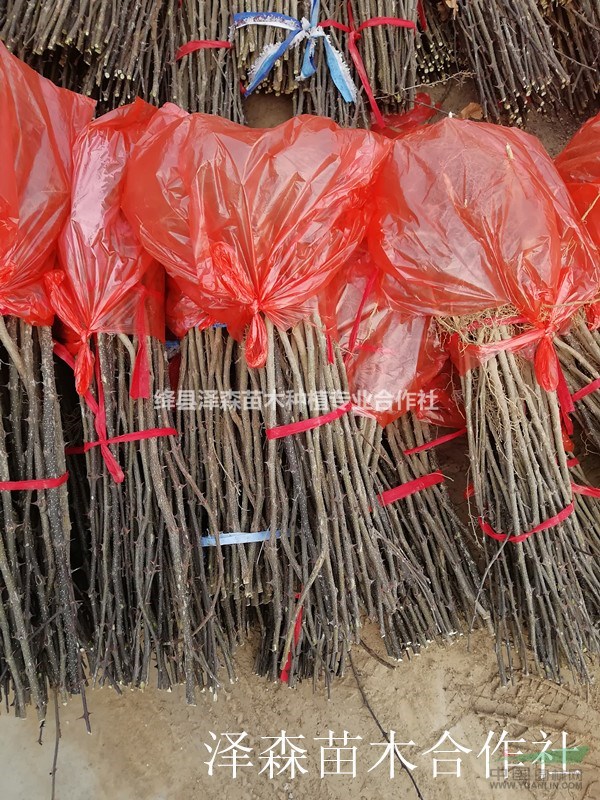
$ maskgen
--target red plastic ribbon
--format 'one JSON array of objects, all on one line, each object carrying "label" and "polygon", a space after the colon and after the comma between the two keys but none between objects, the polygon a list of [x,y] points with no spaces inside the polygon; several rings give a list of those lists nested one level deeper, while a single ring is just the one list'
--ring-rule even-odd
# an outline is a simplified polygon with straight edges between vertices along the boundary
[{"label": "red plastic ribbon", "polygon": [[495,532],[491,526],[480,516],[478,520],[481,530],[487,535],[495,540],[503,542],[508,538],[508,542],[519,543],[524,541],[531,536],[539,532],[546,530],[559,524],[569,517],[574,512],[574,504],[572,501],[569,505],[556,515],[538,525],[529,531],[515,536],[509,536],[506,534]]},{"label": "red plastic ribbon", "polygon": [[573,457],[567,460],[567,467],[570,468],[574,467],[579,465],[579,459],[575,457]]},{"label": "red plastic ribbon", "polygon": [[571,486],[574,493],[587,496],[594,498],[600,498],[600,488],[596,488],[578,484],[572,482]]},{"label": "red plastic ribbon", "polygon": [[[98,388],[98,400],[95,399],[89,390],[84,395],[84,399],[94,417],[94,425],[98,438],[95,442],[87,443],[82,446],[66,448],[66,454],[83,454],[93,447],[99,446],[107,468],[116,483],[123,483],[125,476],[117,460],[109,448],[109,444],[114,444],[124,441],[132,441],[166,435],[178,435],[175,428],[156,428],[109,438],[107,432],[103,386],[100,373],[99,359],[95,359],[96,380]],[[73,369],[75,362],[68,350],[61,344],[55,343],[54,352]]]},{"label": "red plastic ribbon", "polygon": [[574,426],[570,415],[574,412],[575,408],[573,399],[570,393],[562,367],[559,364],[558,373],[558,381],[556,389],[557,398],[561,417],[564,430],[569,438],[574,432]]},{"label": "red plastic ribbon", "polygon": [[339,419],[351,410],[352,406],[352,402],[350,401],[345,404],[324,415],[272,428],[266,430],[267,439],[272,440],[281,438],[314,429],[323,425]]},{"label": "red plastic ribbon", "polygon": [[[289,683],[290,672],[292,661],[292,654],[290,650],[288,655],[284,669],[280,672],[280,682]],[[301,608],[296,619],[294,629],[294,646],[297,646],[300,637],[302,626],[303,608]],[[299,599],[301,595],[300,593],[295,593],[295,599]]]},{"label": "red plastic ribbon", "polygon": [[463,495],[465,500],[467,500],[474,496],[475,492],[475,488],[473,483],[470,483],[466,488]]},{"label": "red plastic ribbon", "polygon": [[444,482],[445,477],[439,470],[434,472],[380,493],[377,497],[378,501],[381,506],[385,506],[435,485]]},{"label": "red plastic ribbon", "polygon": [[465,427],[451,433],[444,435],[419,446],[414,447],[403,451],[404,455],[410,455],[426,451],[447,442],[465,435],[467,432],[467,428]]},{"label": "red plastic ribbon", "polygon": [[232,43],[228,41],[210,40],[191,40],[179,47],[175,55],[175,61],[179,60],[188,55],[202,49],[232,48]]},{"label": "red plastic ribbon", "polygon": [[145,287],[141,287],[140,297],[136,311],[135,325],[138,342],[138,347],[133,368],[130,389],[130,396],[134,399],[142,398],[148,399],[150,391],[150,379],[149,356],[147,344],[146,315],[145,302],[147,291]]},{"label": "red plastic ribbon", "polygon": [[[410,29],[416,32],[416,24],[412,21],[395,17],[372,17],[356,27],[350,1],[348,4],[348,12],[349,26],[334,20],[326,20],[321,23],[321,27],[333,27],[349,34],[348,43],[348,50],[366,93],[374,116],[378,125],[386,127],[385,121],[376,101],[366,70],[364,63],[357,46],[357,42],[365,29],[382,25],[388,25]],[[421,20],[421,10],[419,14]]]},{"label": "red plastic ribbon", "polygon": [[377,272],[374,268],[366,284],[353,324],[350,334],[348,345],[348,355],[353,354],[356,348],[356,343],[359,331],[363,311],[377,278]]},{"label": "red plastic ribbon", "polygon": [[600,389],[600,377],[586,386],[574,393],[571,397],[573,403],[577,402],[595,391]]},{"label": "red plastic ribbon", "polygon": [[[537,349],[534,361],[536,376],[539,384],[547,391],[556,391],[565,404],[564,412],[568,414],[572,407],[571,398],[566,398],[566,381],[555,350],[553,342],[554,333],[546,328],[532,328],[532,329],[498,342],[491,342],[483,344],[476,344],[472,343],[462,346],[462,354],[472,354],[478,361],[505,351],[515,352],[533,344],[537,344]],[[549,358],[550,362],[543,364],[542,356]],[[454,339],[453,345],[456,349],[458,339]],[[500,321],[496,324],[504,324]]]},{"label": "red plastic ribbon", "polygon": [[0,491],[11,491],[44,490],[57,488],[66,483],[70,474],[66,472],[60,476],[55,478],[36,479],[13,481],[0,481]]},{"label": "red plastic ribbon", "polygon": [[423,0],[418,0],[417,10],[419,21],[422,31],[426,31],[428,27],[426,15]]},{"label": "red plastic ribbon", "polygon": [[177,435],[177,430],[171,427],[167,428],[155,428],[119,435],[112,437],[97,440],[92,442],[88,442],[81,446],[68,447],[65,451],[67,455],[77,455],[86,453],[94,447],[143,440],[160,436]]},{"label": "red plastic ribbon", "polygon": [[334,354],[333,342],[331,336],[328,332],[326,336],[327,355],[327,359],[329,364],[333,364],[335,360]]}]

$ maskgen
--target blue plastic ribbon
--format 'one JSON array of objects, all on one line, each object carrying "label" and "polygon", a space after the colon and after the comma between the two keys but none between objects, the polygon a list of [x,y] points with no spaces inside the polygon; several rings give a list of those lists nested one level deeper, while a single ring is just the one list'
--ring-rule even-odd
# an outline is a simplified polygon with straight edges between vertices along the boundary
[{"label": "blue plastic ribbon", "polygon": [[355,102],[357,95],[357,89],[343,56],[332,44],[329,36],[319,24],[320,0],[311,0],[310,20],[303,18],[299,20],[293,17],[275,12],[246,12],[234,14],[231,34],[247,25],[261,25],[279,28],[290,32],[282,43],[266,45],[250,70],[250,81],[244,92],[245,96],[249,96],[268,75],[277,61],[292,47],[298,46],[302,41],[306,40],[301,72],[295,79],[302,82],[315,74],[316,68],[314,59],[317,41],[322,40],[324,45],[327,64],[333,81],[346,102]]},{"label": "blue plastic ribbon", "polygon": [[[270,530],[255,532],[242,532],[220,533],[219,538],[221,545],[241,544],[264,541],[270,538],[271,534]],[[201,543],[203,547],[211,547],[217,545],[216,537],[208,535],[201,538]],[[281,531],[277,529],[275,536],[278,540],[281,536]]]}]

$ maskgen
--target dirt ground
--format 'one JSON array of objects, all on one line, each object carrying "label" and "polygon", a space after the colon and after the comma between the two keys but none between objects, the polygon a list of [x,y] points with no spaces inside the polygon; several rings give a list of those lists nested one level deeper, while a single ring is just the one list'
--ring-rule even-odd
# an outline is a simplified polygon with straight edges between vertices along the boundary
[{"label": "dirt ground", "polygon": [[[399,770],[391,780],[388,761],[369,773],[384,751],[372,744],[384,741],[363,701],[351,670],[334,688],[329,701],[322,688],[306,683],[295,689],[262,681],[251,674],[252,655],[249,646],[238,651],[239,680],[214,699],[202,694],[197,707],[186,707],[182,692],[126,691],[121,697],[108,688],[89,692],[93,734],[86,735],[77,698],[60,707],[61,738],[56,781],[58,800],[180,800],[263,797],[284,800],[315,798],[375,800],[382,798],[418,798],[406,773]],[[354,664],[370,705],[386,731],[395,730],[397,742],[413,742],[418,746],[399,749],[417,767],[413,774],[424,800],[567,798],[594,800],[600,799],[600,695],[596,687],[559,686],[531,677],[522,679],[517,687],[499,687],[491,639],[481,632],[472,637],[469,651],[464,636],[447,646],[432,646],[421,656],[388,668],[361,648],[354,649]],[[485,778],[484,756],[477,758],[490,730],[499,735],[504,728],[511,738],[539,742],[543,729],[560,748],[558,733],[568,731],[568,746],[584,745],[590,748],[582,764],[569,767],[581,769],[581,789],[493,788],[493,781]],[[4,800],[49,798],[55,731],[53,719],[48,718],[40,748],[37,719],[16,720],[6,715],[0,719],[0,746],[3,756],[0,774],[0,797]],[[295,743],[307,751],[306,774],[270,778],[259,772],[267,763],[258,757],[270,744],[259,737],[277,737],[283,729],[289,737],[305,736]],[[208,776],[209,745],[214,746],[210,732],[217,734],[246,732],[252,767],[240,768],[235,780],[230,767],[216,767],[214,776]],[[356,777],[330,774],[320,777],[320,748],[330,745],[313,739],[327,736],[330,729],[336,737],[362,737],[357,746]],[[447,729],[456,743],[473,751],[467,754],[437,754],[440,759],[462,758],[461,777],[433,777],[433,754],[423,755]],[[374,635],[367,639],[382,656],[385,650]],[[451,750],[456,747],[448,742],[439,748]],[[456,763],[438,769],[456,770]],[[537,749],[522,745],[523,752]]]},{"label": "dirt ground", "polygon": [[[90,690],[88,697],[93,733],[86,735],[77,698],[60,707],[61,738],[56,779],[56,800],[179,800],[264,797],[281,800],[415,798],[419,797],[406,771],[397,770],[390,780],[388,760],[372,772],[367,771],[381,756],[383,738],[364,702],[351,669],[335,686],[328,700],[323,687],[304,684],[295,689],[265,682],[252,674],[252,648],[248,644],[237,653],[239,682],[225,687],[216,700],[203,694],[196,707],[186,707],[182,692],[126,691],[120,696],[110,689]],[[423,800],[486,800],[490,798],[600,800],[600,692],[596,686],[555,685],[533,677],[522,678],[516,686],[499,686],[493,643],[486,633],[476,632],[469,643],[463,635],[447,645],[433,645],[421,655],[398,664],[385,664],[360,647],[353,651],[354,663],[368,702],[385,730],[395,730],[397,742],[414,742],[416,746],[399,748],[417,767],[413,774]],[[516,787],[493,787],[500,761],[493,761],[494,779],[486,779],[483,758],[477,758],[491,730],[498,736],[506,728],[510,738],[539,743],[545,731],[559,749],[561,731],[568,731],[568,746],[590,747],[582,763],[569,769],[581,769],[581,787],[577,777],[553,779],[568,786],[527,788],[523,772]],[[35,717],[16,721],[4,708],[0,717],[0,800],[36,800],[51,797],[51,772],[55,739],[53,712],[45,723],[42,746],[38,743],[39,727]],[[307,751],[307,760],[299,762],[308,772],[292,779],[288,772],[271,780],[258,772],[268,763],[258,757],[271,743],[259,737],[277,737],[283,730]],[[206,745],[215,746],[211,734],[248,733],[243,743],[254,748],[250,758],[254,766],[241,769],[234,780],[231,768],[217,767],[212,778],[205,762],[211,757]],[[320,749],[329,743],[314,741],[314,737],[327,737],[330,729],[335,737],[363,737],[347,745],[357,747],[356,777],[320,774]],[[581,122],[566,114],[561,117],[531,116],[527,129],[541,137],[552,156],[560,150]],[[439,765],[440,770],[456,769],[456,757],[462,757],[462,777],[432,777],[433,754],[423,755],[446,731],[471,753],[438,754],[438,758],[455,760],[453,764]],[[271,125],[288,117],[290,105],[286,98],[254,98],[248,112],[252,124]],[[472,84],[452,82],[431,91],[447,112],[459,113],[474,97]],[[459,449],[445,448],[442,468],[459,483],[465,472]],[[384,647],[374,632],[366,637],[372,650],[386,661]],[[524,751],[541,750],[524,743]],[[535,779],[534,768],[528,769],[529,779]],[[448,742],[439,749],[454,749]]]}]

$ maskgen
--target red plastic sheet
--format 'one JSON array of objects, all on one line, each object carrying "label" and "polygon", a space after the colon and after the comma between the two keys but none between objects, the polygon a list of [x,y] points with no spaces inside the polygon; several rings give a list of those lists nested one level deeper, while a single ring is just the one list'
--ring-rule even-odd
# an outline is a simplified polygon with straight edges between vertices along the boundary
[{"label": "red plastic sheet", "polygon": [[173,279],[167,278],[166,306],[165,311],[167,328],[178,338],[183,338],[191,328],[204,329],[217,322],[208,316],[188,297],[182,293]]},{"label": "red plastic sheet", "polygon": [[[144,250],[120,208],[124,174],[132,146],[146,130],[157,109],[137,99],[134,103],[102,116],[87,127],[75,143],[71,212],[59,240],[60,269],[47,274],[46,281],[53,309],[66,328],[66,343],[75,357],[76,389],[84,395],[92,379],[94,362],[89,337],[98,332],[136,334],[144,347],[146,334],[164,338],[164,279],[162,270]],[[147,396],[148,388],[145,357],[136,364],[132,384],[132,396]]]},{"label": "red plastic sheet", "polygon": [[600,248],[600,113],[586,122],[555,160],[555,164],[565,183],[594,241]]},{"label": "red plastic sheet", "polygon": [[[511,348],[519,346],[535,351],[536,377],[547,390],[557,388],[558,364],[551,339],[580,307],[594,297],[598,284],[600,265],[562,180],[538,140],[519,130],[473,122],[448,119],[415,131],[396,141],[374,190],[376,210],[368,241],[375,263],[391,277],[385,288],[395,308],[416,315],[468,315],[510,304],[533,329],[522,341],[506,345]],[[462,366],[468,368],[493,353],[481,350]]]},{"label": "red plastic sheet", "polygon": [[388,114],[383,117],[384,125],[382,126],[376,122],[372,125],[372,130],[389,138],[397,139],[429,122],[438,112],[441,108],[441,103],[434,103],[430,95],[426,93],[417,93],[415,97],[415,105],[411,110],[398,114]]},{"label": "red plastic sheet", "polygon": [[391,310],[382,291],[381,276],[366,251],[360,249],[328,286],[320,299],[321,314],[329,334],[338,340],[345,353],[345,362],[354,410],[377,419],[384,426],[409,410],[417,411],[420,407],[425,419],[430,405],[428,385],[442,369],[448,358],[431,317],[413,316]]},{"label": "red plastic sheet", "polygon": [[94,101],[55,86],[10,54],[0,41],[0,313],[18,316],[32,324],[51,324],[53,317],[43,285],[43,273],[54,264],[56,239],[68,213],[70,198],[71,159],[73,143],[78,133],[93,117]]},{"label": "red plastic sheet", "polygon": [[213,116],[195,114],[177,118],[155,119],[151,131],[135,148],[126,183],[122,206],[148,251],[164,265],[183,293],[210,317],[228,325],[229,332],[239,341],[246,335],[246,357],[251,367],[263,366],[268,351],[264,316],[281,328],[288,328],[310,313],[312,299],[341,267],[364,237],[372,179],[388,151],[389,144],[367,131],[341,129],[329,120],[310,116],[298,117],[269,130],[250,129]]}]

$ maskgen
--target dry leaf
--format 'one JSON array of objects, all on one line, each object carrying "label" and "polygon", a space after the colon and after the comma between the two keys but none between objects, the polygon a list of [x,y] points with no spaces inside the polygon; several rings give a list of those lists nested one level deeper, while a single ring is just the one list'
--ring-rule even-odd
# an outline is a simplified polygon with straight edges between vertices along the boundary
[{"label": "dry leaf", "polygon": [[475,102],[471,102],[461,110],[458,116],[462,119],[479,120],[483,120],[483,110],[481,105]]},{"label": "dry leaf", "polygon": [[452,18],[456,18],[458,14],[458,0],[444,0],[445,2],[446,7],[452,11]]}]

